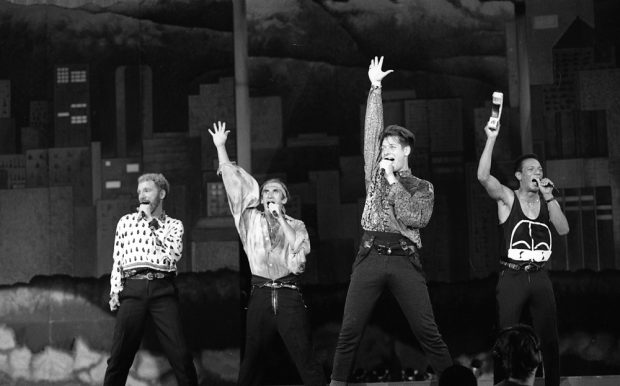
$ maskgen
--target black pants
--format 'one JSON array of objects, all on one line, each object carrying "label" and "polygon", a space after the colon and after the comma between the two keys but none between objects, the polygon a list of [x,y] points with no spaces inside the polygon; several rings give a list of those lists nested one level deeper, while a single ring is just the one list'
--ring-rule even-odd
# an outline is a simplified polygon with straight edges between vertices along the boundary
[{"label": "black pants", "polygon": [[[509,269],[503,269],[500,274],[496,290],[500,330],[518,324],[521,320],[522,314],[525,309],[529,310],[532,320],[533,327],[540,340],[546,386],[556,386],[560,385],[559,364],[559,342],[557,326],[556,303],[551,281],[546,270],[531,273]],[[495,383],[506,377],[499,366],[495,366]]]},{"label": "black pants", "polygon": [[192,356],[186,344],[182,331],[176,287],[172,278],[150,280],[127,279],[124,284],[124,288],[120,295],[120,307],[117,314],[112,347],[103,385],[118,386],[124,386],[135,355],[140,346],[146,321],[148,316],[152,319],[161,346],[170,363],[176,377],[179,386],[186,385],[197,385],[197,376]]},{"label": "black pants", "polygon": [[[268,287],[254,288],[248,305],[247,316],[245,353],[241,366],[237,385],[260,385],[265,369],[263,361],[265,357],[265,349],[272,342],[276,334],[280,335],[299,372],[304,385],[324,386],[326,382],[323,370],[314,355],[311,338],[311,331],[301,293],[296,290],[287,288],[273,289]],[[278,303],[277,312],[275,315],[272,305],[272,291],[277,291]]]},{"label": "black pants", "polygon": [[374,248],[369,250],[362,245],[354,264],[344,310],[343,321],[337,344],[331,378],[334,384],[347,381],[354,365],[355,356],[372,309],[385,288],[390,290],[398,302],[415,336],[425,352],[434,371],[439,374],[453,363],[447,347],[442,338],[436,325],[425,279],[418,267],[414,266],[409,256],[380,255]]}]

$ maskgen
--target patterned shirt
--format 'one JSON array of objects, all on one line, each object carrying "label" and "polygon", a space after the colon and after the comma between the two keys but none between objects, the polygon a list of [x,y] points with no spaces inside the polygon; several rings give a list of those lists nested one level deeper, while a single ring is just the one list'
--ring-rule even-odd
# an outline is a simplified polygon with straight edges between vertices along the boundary
[{"label": "patterned shirt", "polygon": [[425,227],[428,223],[432,214],[434,199],[433,185],[429,182],[413,176],[410,170],[405,170],[395,173],[397,182],[391,185],[383,175],[379,166],[381,151],[380,136],[383,129],[383,113],[381,95],[381,89],[372,87],[368,97],[365,121],[364,148],[366,199],[361,221],[363,229],[370,231],[375,231],[399,233],[414,242],[418,248],[422,247],[419,229]]},{"label": "patterned shirt", "polygon": [[156,220],[159,226],[149,227],[149,222],[137,213],[131,213],[122,217],[117,224],[113,256],[114,262],[110,278],[111,288],[111,295],[120,293],[123,288],[122,280],[123,272],[129,270],[145,268],[168,272],[176,272],[176,262],[181,258],[183,246],[182,240],[184,232],[182,221],[169,217],[165,213]]},{"label": "patterned shirt", "polygon": [[260,202],[259,186],[255,179],[242,168],[231,163],[225,163],[221,165],[217,173],[221,173],[234,221],[247,256],[252,274],[274,280],[292,274],[301,274],[304,270],[306,260],[305,256],[310,252],[310,245],[308,233],[303,222],[287,215],[283,216],[295,232],[295,240],[293,244],[289,244],[278,224],[271,229],[263,212],[256,208]]}]

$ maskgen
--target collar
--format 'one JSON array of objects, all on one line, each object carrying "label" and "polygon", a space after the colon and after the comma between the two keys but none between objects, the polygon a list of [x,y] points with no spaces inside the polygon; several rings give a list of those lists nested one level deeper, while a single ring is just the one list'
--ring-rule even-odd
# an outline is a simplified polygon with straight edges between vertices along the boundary
[{"label": "collar", "polygon": [[[153,217],[153,219],[155,219],[159,221],[160,223],[164,223],[168,216],[167,216],[166,212],[162,210],[162,213],[157,217]],[[135,213],[138,217],[138,221],[144,220],[145,222],[146,220],[147,219],[140,217],[139,213]]]},{"label": "collar", "polygon": [[413,176],[411,169],[405,169],[407,170],[402,170],[398,172],[394,173],[399,177],[408,177]]}]

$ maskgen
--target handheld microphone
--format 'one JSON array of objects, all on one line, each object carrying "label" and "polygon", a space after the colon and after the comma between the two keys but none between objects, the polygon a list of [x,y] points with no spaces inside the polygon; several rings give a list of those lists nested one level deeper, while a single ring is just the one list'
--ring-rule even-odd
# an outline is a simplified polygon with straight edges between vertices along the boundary
[{"label": "handheld microphone", "polygon": [[277,206],[273,203],[268,203],[268,209],[276,219],[277,218],[279,217]]},{"label": "handheld microphone", "polygon": [[555,188],[554,184],[549,181],[545,184],[544,185],[540,184],[538,180],[534,179],[533,181],[539,186],[542,187],[549,188]]},{"label": "handheld microphone", "polygon": [[142,201],[144,202],[140,202],[140,207],[138,209],[140,214],[140,218],[143,219],[146,217],[146,212],[145,214],[144,210],[141,210],[141,206],[143,205],[147,205],[151,204],[147,201]]}]

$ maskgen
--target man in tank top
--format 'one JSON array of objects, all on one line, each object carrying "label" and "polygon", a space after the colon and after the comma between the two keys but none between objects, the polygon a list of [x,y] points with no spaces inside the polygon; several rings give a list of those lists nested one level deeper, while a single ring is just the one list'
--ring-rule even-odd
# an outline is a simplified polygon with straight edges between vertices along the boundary
[{"label": "man in tank top", "polygon": [[[529,312],[534,329],[540,338],[546,386],[558,386],[560,382],[559,371],[559,352],[556,309],[556,303],[551,281],[544,266],[552,254],[552,226],[560,236],[569,233],[568,223],[560,205],[553,194],[554,187],[552,182],[543,175],[543,169],[535,154],[527,154],[520,157],[515,163],[514,174],[519,183],[519,188],[515,191],[502,184],[490,174],[493,148],[500,129],[493,129],[488,123],[484,129],[487,136],[486,144],[480,159],[477,173],[478,179],[492,199],[497,202],[500,231],[500,272],[496,292],[499,317],[499,328],[502,329],[519,323],[524,311]],[[505,377],[500,368],[496,367],[494,382],[498,382]]]}]

